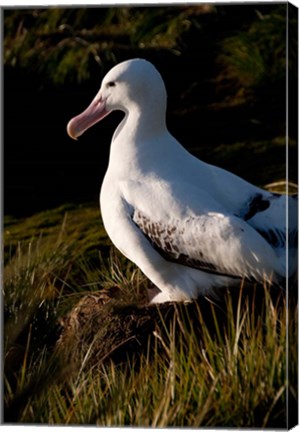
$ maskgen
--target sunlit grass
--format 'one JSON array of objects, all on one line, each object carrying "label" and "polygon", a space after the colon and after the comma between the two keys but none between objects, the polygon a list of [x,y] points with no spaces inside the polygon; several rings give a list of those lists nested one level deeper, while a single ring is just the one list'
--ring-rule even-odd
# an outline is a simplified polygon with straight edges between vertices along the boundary
[{"label": "sunlit grass", "polygon": [[42,397],[33,397],[22,413],[21,420],[27,422],[36,422],[71,424],[94,424],[105,426],[126,425],[159,427],[176,426],[223,426],[230,427],[255,426],[260,427],[268,425],[269,419],[271,425],[283,426],[286,397],[286,383],[285,330],[278,335],[277,328],[277,319],[282,325],[285,321],[285,313],[281,310],[279,314],[268,296],[265,306],[267,331],[263,331],[262,321],[255,322],[247,303],[239,310],[235,322],[232,316],[228,316],[229,325],[228,333],[213,339],[201,320],[200,310],[198,310],[198,322],[202,327],[202,340],[200,345],[194,332],[185,332],[181,319],[180,307],[168,333],[162,335],[158,329],[153,335],[158,343],[151,358],[144,355],[138,368],[134,370],[134,360],[129,361],[125,367],[117,366],[113,363],[99,365],[92,369],[82,369],[66,383],[56,383],[43,389]]},{"label": "sunlit grass", "polygon": [[[118,426],[127,425],[148,427],[216,427],[286,427],[287,389],[291,398],[296,399],[297,391],[295,383],[297,358],[296,343],[297,333],[297,304],[290,304],[287,309],[285,295],[271,296],[269,286],[256,287],[252,293],[240,286],[240,295],[227,291],[221,303],[206,302],[172,306],[174,313],[170,320],[161,312],[161,322],[149,336],[148,345],[142,353],[128,356],[127,360],[117,364],[111,360],[92,362],[92,343],[76,346],[77,365],[66,362],[56,344],[59,334],[59,321],[84,295],[92,293],[97,295],[116,286],[120,289],[120,303],[137,303],[147,283],[139,270],[115,252],[110,253],[103,240],[102,255],[96,254],[92,234],[96,216],[92,208],[68,209],[67,217],[62,214],[43,237],[39,235],[40,229],[30,231],[30,238],[22,238],[26,231],[20,228],[32,226],[32,221],[42,223],[45,213],[5,228],[11,232],[12,246],[6,245],[9,251],[4,272],[5,346],[5,368],[4,395],[6,421],[52,424],[95,424],[99,426]],[[288,332],[290,344],[288,365],[286,351]],[[290,373],[288,386],[287,368]],[[287,328],[287,312],[290,323]]]}]

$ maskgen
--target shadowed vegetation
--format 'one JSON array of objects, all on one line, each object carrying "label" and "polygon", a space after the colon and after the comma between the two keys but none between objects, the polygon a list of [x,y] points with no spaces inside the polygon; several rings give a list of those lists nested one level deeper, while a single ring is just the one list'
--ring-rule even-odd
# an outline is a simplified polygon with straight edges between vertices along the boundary
[{"label": "shadowed vegetation", "polygon": [[[258,185],[271,181],[284,180],[286,170],[286,160],[284,148],[286,141],[286,36],[286,5],[272,4],[255,6],[245,5],[201,5],[150,7],[8,9],[4,11],[5,121],[5,188],[5,213],[23,216],[69,202],[81,203],[95,200],[106,168],[111,136],[120,118],[118,114],[112,115],[81,138],[79,145],[72,143],[66,134],[65,128],[69,119],[84,109],[98,90],[103,75],[118,62],[135,57],[143,57],[153,62],[163,76],[168,92],[168,126],[170,131],[182,144],[204,160],[229,169]],[[297,182],[296,120],[289,123],[288,132],[290,136],[290,180]],[[296,95],[297,77],[297,39],[293,37],[293,43],[289,43],[289,86]],[[289,33],[295,35],[296,17],[289,15]],[[296,119],[296,110],[289,109],[290,118]],[[244,148],[244,155],[240,155],[240,145]],[[238,164],[229,164],[229,160],[237,160]],[[225,154],[219,150],[225,147]]]}]

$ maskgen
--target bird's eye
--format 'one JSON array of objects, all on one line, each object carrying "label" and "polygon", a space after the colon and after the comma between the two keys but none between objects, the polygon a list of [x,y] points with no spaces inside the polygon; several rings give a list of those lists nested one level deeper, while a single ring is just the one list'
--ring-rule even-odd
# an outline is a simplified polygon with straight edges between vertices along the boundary
[{"label": "bird's eye", "polygon": [[115,86],[115,82],[113,81],[111,81],[107,83],[107,87],[114,87]]}]

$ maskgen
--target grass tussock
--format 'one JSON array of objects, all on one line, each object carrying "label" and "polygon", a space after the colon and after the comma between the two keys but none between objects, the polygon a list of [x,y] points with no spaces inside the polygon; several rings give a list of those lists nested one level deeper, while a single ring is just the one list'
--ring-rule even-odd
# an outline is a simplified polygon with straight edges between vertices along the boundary
[{"label": "grass tussock", "polygon": [[[297,373],[297,302],[287,304],[285,294],[272,295],[269,287],[240,288],[240,293],[226,292],[221,303],[204,300],[187,305],[170,305],[166,314],[163,309],[156,308],[157,319],[153,329],[148,335],[142,351],[125,354],[125,345],[117,347],[123,354],[122,361],[116,362],[108,354],[103,361],[93,361],[93,347],[100,333],[95,331],[93,339],[76,346],[76,367],[66,361],[57,347],[57,341],[61,332],[59,322],[85,294],[100,295],[116,287],[120,290],[119,303],[115,300],[114,313],[120,317],[142,311],[136,304],[148,286],[140,271],[116,253],[110,254],[98,216],[92,208],[68,208],[54,211],[37,215],[21,222],[11,221],[6,225],[5,261],[4,276],[5,348],[4,413],[6,422],[58,424],[95,424],[99,426],[186,427],[287,427],[287,402],[295,403],[297,395],[296,379]],[[94,242],[100,244],[101,256],[95,252]],[[45,233],[40,235],[42,225]]]}]

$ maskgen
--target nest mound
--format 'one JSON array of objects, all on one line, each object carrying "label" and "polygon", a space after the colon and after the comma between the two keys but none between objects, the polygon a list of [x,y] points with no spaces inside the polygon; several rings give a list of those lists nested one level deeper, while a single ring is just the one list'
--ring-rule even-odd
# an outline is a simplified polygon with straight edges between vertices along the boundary
[{"label": "nest mound", "polygon": [[62,330],[57,345],[57,349],[62,361],[75,369],[82,367],[82,361],[85,367],[91,367],[97,364],[110,360],[116,363],[123,363],[134,357],[137,361],[139,355],[143,353],[150,354],[153,347],[164,343],[175,326],[175,332],[183,332],[194,331],[200,342],[202,326],[208,327],[211,333],[216,332],[215,319],[212,308],[217,307],[217,327],[225,328],[226,316],[225,306],[216,305],[205,297],[189,303],[173,303],[151,304],[143,302],[128,304],[123,302],[120,292],[112,291],[97,295],[85,295],[61,322]]},{"label": "nest mound", "polygon": [[[116,363],[124,363],[135,356],[136,360],[141,353],[150,354],[153,347],[163,343],[172,334],[174,327],[176,333],[187,334],[192,331],[196,336],[199,344],[201,344],[203,327],[209,332],[211,337],[219,337],[219,331],[223,337],[226,333],[232,313],[236,318],[238,308],[242,309],[245,302],[249,302],[249,307],[258,315],[263,315],[266,291],[261,287],[254,287],[250,286],[235,290],[223,291],[222,297],[215,300],[203,298],[187,303],[173,303],[151,304],[142,301],[138,303],[127,304],[122,300],[121,290],[115,289],[96,295],[85,295],[61,322],[62,330],[57,345],[57,350],[64,364],[72,365],[74,369],[85,367],[92,367],[100,363],[110,360]],[[273,290],[271,294],[272,300],[276,303],[283,300],[284,296],[281,291]]]}]

